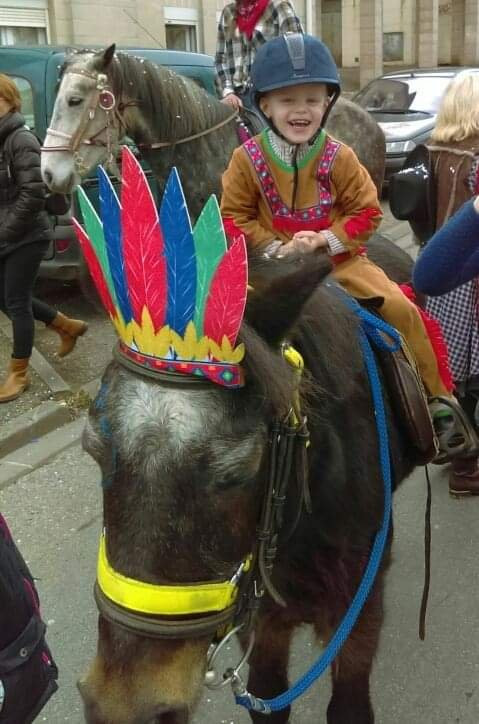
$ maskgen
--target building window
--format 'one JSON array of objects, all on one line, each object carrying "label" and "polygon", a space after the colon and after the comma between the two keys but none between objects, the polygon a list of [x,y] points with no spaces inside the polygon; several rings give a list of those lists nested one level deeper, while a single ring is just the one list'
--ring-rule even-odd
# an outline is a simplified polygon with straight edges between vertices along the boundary
[{"label": "building window", "polygon": [[197,52],[197,41],[196,26],[194,25],[178,24],[168,24],[165,26],[166,38],[166,47],[169,49],[194,52]]},{"label": "building window", "polygon": [[383,56],[384,62],[403,61],[404,57],[404,36],[402,32],[388,32],[383,34]]},{"label": "building window", "polygon": [[30,45],[47,44],[47,35],[45,27],[32,27],[8,26],[6,27],[0,27],[0,45],[7,46],[18,44],[19,45]]}]

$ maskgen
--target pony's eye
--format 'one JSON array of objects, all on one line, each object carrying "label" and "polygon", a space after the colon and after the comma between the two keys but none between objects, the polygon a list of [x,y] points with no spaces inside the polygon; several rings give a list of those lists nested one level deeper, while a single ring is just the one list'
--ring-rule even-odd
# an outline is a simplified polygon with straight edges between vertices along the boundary
[{"label": "pony's eye", "polygon": [[72,97],[68,99],[68,105],[71,107],[73,107],[81,105],[83,101],[83,99],[79,97]]}]

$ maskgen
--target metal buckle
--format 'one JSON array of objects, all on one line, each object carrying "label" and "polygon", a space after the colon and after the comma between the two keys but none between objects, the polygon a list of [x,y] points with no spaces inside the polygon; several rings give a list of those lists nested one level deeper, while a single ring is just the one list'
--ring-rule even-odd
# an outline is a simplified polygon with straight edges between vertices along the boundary
[{"label": "metal buckle", "polygon": [[237,666],[233,668],[227,668],[221,676],[213,666],[220,652],[227,643],[229,643],[233,636],[239,633],[243,627],[243,623],[235,627],[223,637],[218,644],[212,644],[208,655],[207,664],[207,669],[204,682],[206,687],[212,690],[220,689],[230,684],[234,687],[245,687],[239,675],[240,671],[249,659],[254,645],[255,639],[254,630],[250,634],[248,644],[245,652]]}]

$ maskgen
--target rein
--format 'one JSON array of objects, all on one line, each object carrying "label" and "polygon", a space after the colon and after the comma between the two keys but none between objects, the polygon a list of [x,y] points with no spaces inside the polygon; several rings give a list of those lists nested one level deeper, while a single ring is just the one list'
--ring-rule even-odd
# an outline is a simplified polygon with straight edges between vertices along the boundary
[{"label": "rein", "polygon": [[[266,700],[255,696],[248,691],[238,672],[234,673],[230,680],[236,703],[251,711],[267,714],[287,708],[319,679],[326,669],[332,664],[351,632],[369,595],[380,567],[389,536],[392,507],[392,480],[387,422],[381,384],[376,361],[371,344],[394,352],[400,345],[400,338],[396,330],[386,323],[360,307],[357,301],[350,297],[338,287],[335,287],[344,301],[355,313],[360,321],[359,334],[359,341],[368,375],[374,406],[378,438],[381,469],[384,485],[384,509],[381,527],[376,535],[363,577],[349,608],[323,653],[308,671],[287,691],[271,699]],[[390,345],[378,332],[385,332],[392,341]]]},{"label": "rein", "polygon": [[187,137],[169,142],[156,142],[149,144],[138,144],[139,149],[155,150],[161,148],[173,146],[186,143],[209,134],[217,130],[230,123],[230,122],[238,117],[238,113],[236,110],[234,113],[222,121],[213,126],[195,134]]}]

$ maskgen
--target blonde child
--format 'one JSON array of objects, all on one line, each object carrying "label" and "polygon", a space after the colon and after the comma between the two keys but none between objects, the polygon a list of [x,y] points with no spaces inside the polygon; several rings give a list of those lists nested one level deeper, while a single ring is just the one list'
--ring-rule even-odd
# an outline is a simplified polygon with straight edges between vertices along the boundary
[{"label": "blonde child", "polygon": [[[241,229],[250,247],[264,246],[278,256],[294,251],[311,252],[321,250],[329,254],[334,267],[333,275],[352,296],[359,298],[380,297],[384,300],[380,308],[381,316],[400,331],[415,354],[421,376],[430,396],[451,397],[440,376],[436,357],[418,311],[384,272],[367,258],[363,246],[381,222],[382,214],[375,187],[368,173],[350,148],[329,136],[323,129],[328,114],[340,93],[338,72],[328,48],[314,37],[300,34],[287,34],[269,41],[259,50],[252,68],[253,94],[269,126],[264,131],[236,150],[224,175],[221,207],[226,229]],[[439,410],[435,410],[452,418],[452,412],[446,402]]]}]

